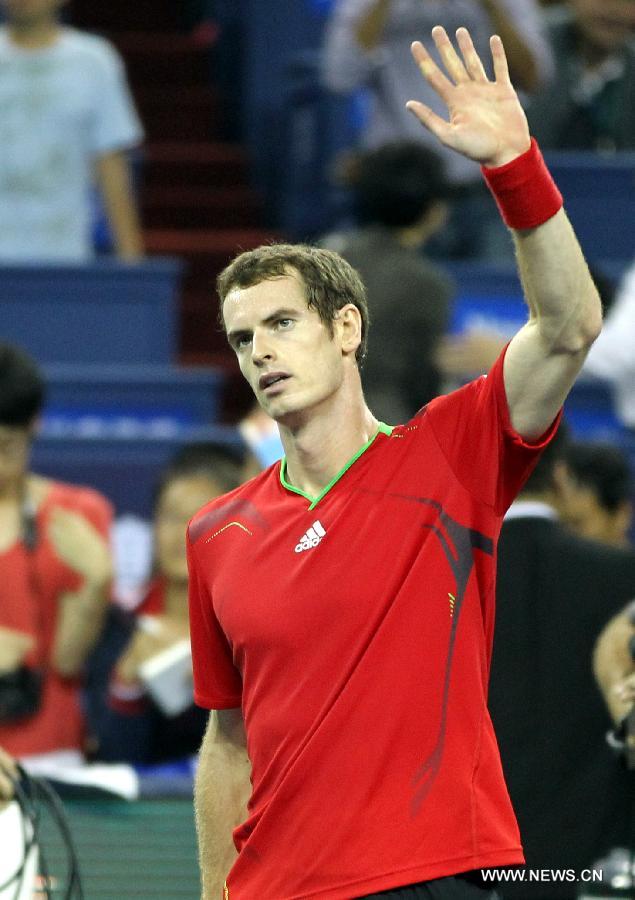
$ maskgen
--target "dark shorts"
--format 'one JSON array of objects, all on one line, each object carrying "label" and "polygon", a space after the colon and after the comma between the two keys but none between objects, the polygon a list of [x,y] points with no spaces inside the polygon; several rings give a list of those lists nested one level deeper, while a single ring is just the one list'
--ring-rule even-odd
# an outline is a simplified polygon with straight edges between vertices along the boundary
[{"label": "dark shorts", "polygon": [[480,870],[454,876],[450,876],[391,889],[361,898],[361,900],[409,900],[500,900],[500,896],[496,891],[492,884],[484,882]]}]

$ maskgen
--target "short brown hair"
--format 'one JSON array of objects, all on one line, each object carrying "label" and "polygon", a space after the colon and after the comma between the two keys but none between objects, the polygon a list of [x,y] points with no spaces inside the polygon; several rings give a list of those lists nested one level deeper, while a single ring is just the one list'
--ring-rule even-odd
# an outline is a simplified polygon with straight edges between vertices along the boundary
[{"label": "short brown hair", "polygon": [[356,353],[357,361],[360,365],[366,355],[369,318],[366,290],[359,275],[352,266],[337,253],[308,245],[272,244],[241,253],[218,275],[217,288],[220,300],[220,323],[224,329],[223,305],[227,296],[233,289],[250,287],[270,279],[287,275],[293,270],[299,274],[305,289],[308,308],[314,308],[331,333],[337,311],[350,302],[360,311],[362,328],[361,341]]}]

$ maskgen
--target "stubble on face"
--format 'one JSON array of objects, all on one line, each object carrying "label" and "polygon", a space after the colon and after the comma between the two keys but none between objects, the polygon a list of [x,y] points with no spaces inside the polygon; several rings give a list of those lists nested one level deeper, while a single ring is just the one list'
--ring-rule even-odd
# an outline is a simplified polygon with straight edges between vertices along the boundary
[{"label": "stubble on face", "polygon": [[[230,342],[236,352],[242,373],[251,386],[260,405],[266,413],[280,423],[305,412],[328,397],[341,381],[341,353],[330,330],[315,310],[308,307],[304,286],[299,276],[292,272],[288,275],[270,279],[249,287],[231,290],[224,302],[224,320]],[[278,384],[263,390],[260,383],[261,376],[278,371],[288,376]],[[236,339],[248,341],[250,334],[252,343],[241,348]]]}]

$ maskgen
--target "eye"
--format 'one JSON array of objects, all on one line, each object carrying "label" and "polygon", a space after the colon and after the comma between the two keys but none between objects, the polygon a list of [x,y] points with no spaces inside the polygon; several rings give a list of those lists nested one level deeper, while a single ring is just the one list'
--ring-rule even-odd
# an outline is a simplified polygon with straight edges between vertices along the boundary
[{"label": "eye", "polygon": [[282,318],[277,320],[277,324],[280,329],[285,330],[292,326],[294,320],[290,318]]},{"label": "eye", "polygon": [[251,340],[251,335],[244,334],[237,337],[234,342],[235,349],[238,350],[244,349],[250,344]]}]

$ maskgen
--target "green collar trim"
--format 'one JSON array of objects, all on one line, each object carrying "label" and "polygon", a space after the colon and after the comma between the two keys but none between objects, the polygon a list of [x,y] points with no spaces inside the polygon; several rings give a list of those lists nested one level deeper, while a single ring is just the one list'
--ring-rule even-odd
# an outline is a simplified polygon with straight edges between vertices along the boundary
[{"label": "green collar trim", "polygon": [[389,426],[380,421],[377,431],[347,462],[344,466],[331,480],[323,489],[317,497],[313,497],[304,491],[296,487],[289,483],[286,477],[286,472],[287,464],[286,457],[282,457],[280,469],[280,482],[285,489],[291,492],[298,494],[308,500],[310,504],[309,510],[314,509],[317,505],[352,466],[373,443],[380,433],[390,436],[395,426]]}]

